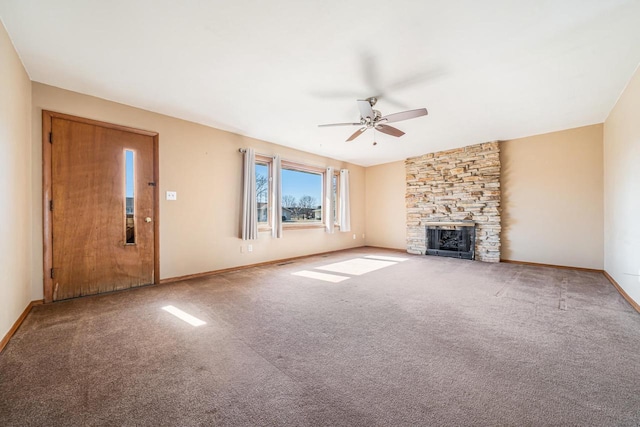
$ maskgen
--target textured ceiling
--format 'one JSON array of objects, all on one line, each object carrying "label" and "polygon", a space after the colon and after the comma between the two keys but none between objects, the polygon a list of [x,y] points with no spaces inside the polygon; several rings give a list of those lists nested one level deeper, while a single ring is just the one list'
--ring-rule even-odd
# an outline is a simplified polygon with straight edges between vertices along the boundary
[{"label": "textured ceiling", "polygon": [[[497,0],[475,1],[302,1],[298,0],[250,1],[210,1],[140,0],[90,1],[0,0],[0,15],[32,80],[192,121],[365,166],[402,159],[410,156],[493,140],[508,139],[603,122],[640,61],[640,1],[590,0],[536,1]],[[367,132],[352,143],[343,142],[356,128],[318,128],[317,124],[358,121],[357,99],[382,94],[376,108],[384,114],[426,106],[430,115],[397,124],[407,134],[399,139],[378,133]]]}]

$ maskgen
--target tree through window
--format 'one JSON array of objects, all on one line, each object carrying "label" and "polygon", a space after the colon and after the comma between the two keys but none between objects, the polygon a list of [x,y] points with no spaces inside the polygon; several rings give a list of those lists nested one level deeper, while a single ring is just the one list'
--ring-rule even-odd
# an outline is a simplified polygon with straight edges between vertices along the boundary
[{"label": "tree through window", "polygon": [[269,196],[270,192],[269,185],[270,168],[268,163],[257,162],[255,166],[256,178],[256,190],[257,212],[257,222],[260,224],[269,224]]}]

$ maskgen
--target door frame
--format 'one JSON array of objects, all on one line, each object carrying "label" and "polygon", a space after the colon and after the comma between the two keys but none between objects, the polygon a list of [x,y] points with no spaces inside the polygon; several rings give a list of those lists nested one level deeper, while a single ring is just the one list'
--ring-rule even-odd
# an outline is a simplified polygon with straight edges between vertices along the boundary
[{"label": "door frame", "polygon": [[52,123],[53,119],[57,118],[122,131],[149,136],[153,137],[153,178],[155,185],[153,189],[154,225],[154,284],[160,284],[159,247],[159,151],[159,136],[158,132],[143,130],[75,116],[46,110],[42,110],[42,178],[43,198],[42,202],[43,214],[43,286],[44,302],[49,303],[53,301],[53,279],[50,272],[53,267],[53,257],[52,214],[50,208],[50,203],[52,195],[52,151],[51,146],[55,141],[51,141]]}]

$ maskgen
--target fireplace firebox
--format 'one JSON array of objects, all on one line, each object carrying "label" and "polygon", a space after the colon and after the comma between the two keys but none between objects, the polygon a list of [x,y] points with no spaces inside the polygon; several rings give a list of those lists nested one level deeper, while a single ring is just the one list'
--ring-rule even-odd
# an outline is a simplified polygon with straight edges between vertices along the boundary
[{"label": "fireplace firebox", "polygon": [[475,222],[471,221],[447,222],[430,222],[426,223],[426,232],[427,244],[426,255],[430,255],[450,257],[473,260],[475,255]]}]

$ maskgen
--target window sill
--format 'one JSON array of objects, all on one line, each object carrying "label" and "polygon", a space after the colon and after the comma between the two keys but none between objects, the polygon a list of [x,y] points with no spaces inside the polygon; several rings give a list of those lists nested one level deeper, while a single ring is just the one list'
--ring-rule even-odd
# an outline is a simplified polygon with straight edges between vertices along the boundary
[{"label": "window sill", "polygon": [[323,223],[309,224],[296,224],[286,223],[288,224],[283,224],[283,229],[289,230],[306,229],[324,229],[325,227]]},{"label": "window sill", "polygon": [[[311,229],[325,229],[325,223],[315,223],[311,224],[307,223],[282,223],[283,230]],[[272,228],[271,226],[263,225],[258,225],[258,232],[271,232]],[[341,225],[335,224],[334,228],[339,230]]]}]

